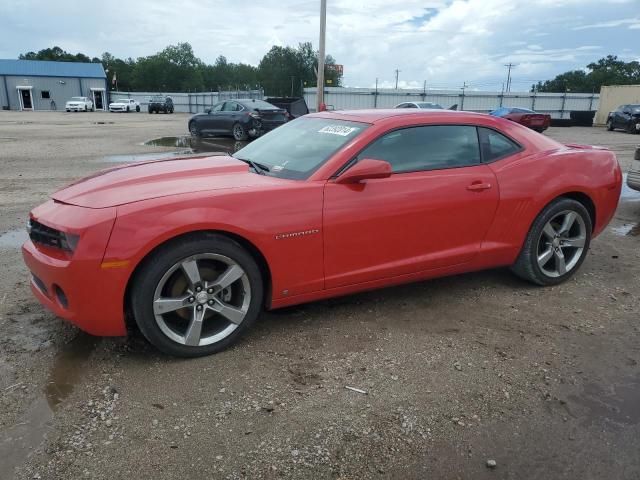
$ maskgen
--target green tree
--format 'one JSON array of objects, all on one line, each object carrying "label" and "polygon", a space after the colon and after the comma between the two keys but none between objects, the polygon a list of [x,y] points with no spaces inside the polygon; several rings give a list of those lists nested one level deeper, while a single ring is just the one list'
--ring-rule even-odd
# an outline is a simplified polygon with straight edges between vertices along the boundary
[{"label": "green tree", "polygon": [[640,83],[640,62],[636,61],[626,62],[618,60],[617,56],[610,55],[595,62],[591,63],[586,66],[586,70],[576,70],[563,73],[550,80],[544,82],[540,82],[532,86],[532,90],[543,92],[563,92],[567,91],[580,92],[586,92],[599,91],[603,85],[624,85]]},{"label": "green tree", "polygon": [[[304,87],[316,86],[317,53],[309,42],[299,44],[298,48],[274,46],[262,59],[258,67],[258,78],[265,91],[268,95],[283,96],[300,96]],[[325,59],[325,81],[328,86],[340,86],[342,77],[334,70],[329,65],[335,65],[335,60],[328,54]]]},{"label": "green tree", "polygon": [[92,62],[99,63],[101,59],[95,58],[91,59],[91,58],[81,53],[73,54],[65,51],[61,48],[55,45],[54,47],[41,50],[37,52],[29,52],[19,55],[19,59],[30,60],[43,60],[56,61],[79,62],[91,63]]}]

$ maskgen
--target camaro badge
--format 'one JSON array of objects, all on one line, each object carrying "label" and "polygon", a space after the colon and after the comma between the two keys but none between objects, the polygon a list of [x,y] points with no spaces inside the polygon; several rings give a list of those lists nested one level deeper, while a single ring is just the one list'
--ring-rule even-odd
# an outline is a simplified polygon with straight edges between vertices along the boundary
[{"label": "camaro badge", "polygon": [[302,231],[297,232],[285,233],[275,235],[275,239],[278,240],[292,238],[300,237],[314,234],[319,233],[319,229],[312,229],[308,230]]}]

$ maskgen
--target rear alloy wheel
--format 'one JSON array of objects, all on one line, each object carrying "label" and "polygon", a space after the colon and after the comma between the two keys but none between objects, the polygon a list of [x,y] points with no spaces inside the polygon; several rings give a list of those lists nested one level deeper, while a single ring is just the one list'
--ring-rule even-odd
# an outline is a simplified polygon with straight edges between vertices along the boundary
[{"label": "rear alloy wheel", "polygon": [[191,136],[195,137],[199,137],[201,134],[194,121],[189,124],[189,131]]},{"label": "rear alloy wheel", "polygon": [[136,322],[144,336],[161,351],[171,355],[186,357],[194,357],[215,353],[231,345],[257,318],[261,310],[263,295],[262,277],[255,261],[241,246],[224,236],[209,234],[171,244],[157,252],[144,266],[135,279],[131,302]]},{"label": "rear alloy wheel", "polygon": [[244,141],[248,139],[248,135],[246,129],[242,124],[238,123],[236,123],[233,127],[232,131],[234,139],[237,141]]},{"label": "rear alloy wheel", "polygon": [[512,269],[521,278],[540,285],[554,285],[563,282],[575,273],[585,258],[590,244],[592,229],[592,223],[588,212],[584,206],[576,200],[565,198],[560,198],[548,205],[540,214],[535,221],[529,232],[522,250]]}]

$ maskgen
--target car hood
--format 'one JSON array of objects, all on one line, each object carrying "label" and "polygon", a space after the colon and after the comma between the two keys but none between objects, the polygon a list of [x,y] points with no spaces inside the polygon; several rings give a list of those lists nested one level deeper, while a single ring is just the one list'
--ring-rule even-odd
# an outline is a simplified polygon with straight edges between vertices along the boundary
[{"label": "car hood", "polygon": [[210,157],[195,157],[135,163],[106,170],[78,181],[54,193],[51,198],[59,202],[91,208],[106,208],[149,199],[196,192],[275,185],[284,181],[280,179],[256,174],[243,162],[229,156],[214,156]]}]

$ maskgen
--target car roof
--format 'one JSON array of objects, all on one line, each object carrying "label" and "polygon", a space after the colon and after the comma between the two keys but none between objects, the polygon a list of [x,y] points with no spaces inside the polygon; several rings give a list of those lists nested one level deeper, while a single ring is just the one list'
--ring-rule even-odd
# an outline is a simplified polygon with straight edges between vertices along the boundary
[{"label": "car roof", "polygon": [[461,121],[470,120],[480,118],[487,118],[486,114],[472,112],[432,109],[434,110],[424,109],[365,109],[361,110],[328,111],[306,115],[312,117],[330,118],[369,123],[376,123],[389,118],[403,116],[419,116],[423,119],[431,121],[437,121],[443,119],[455,119]]}]

